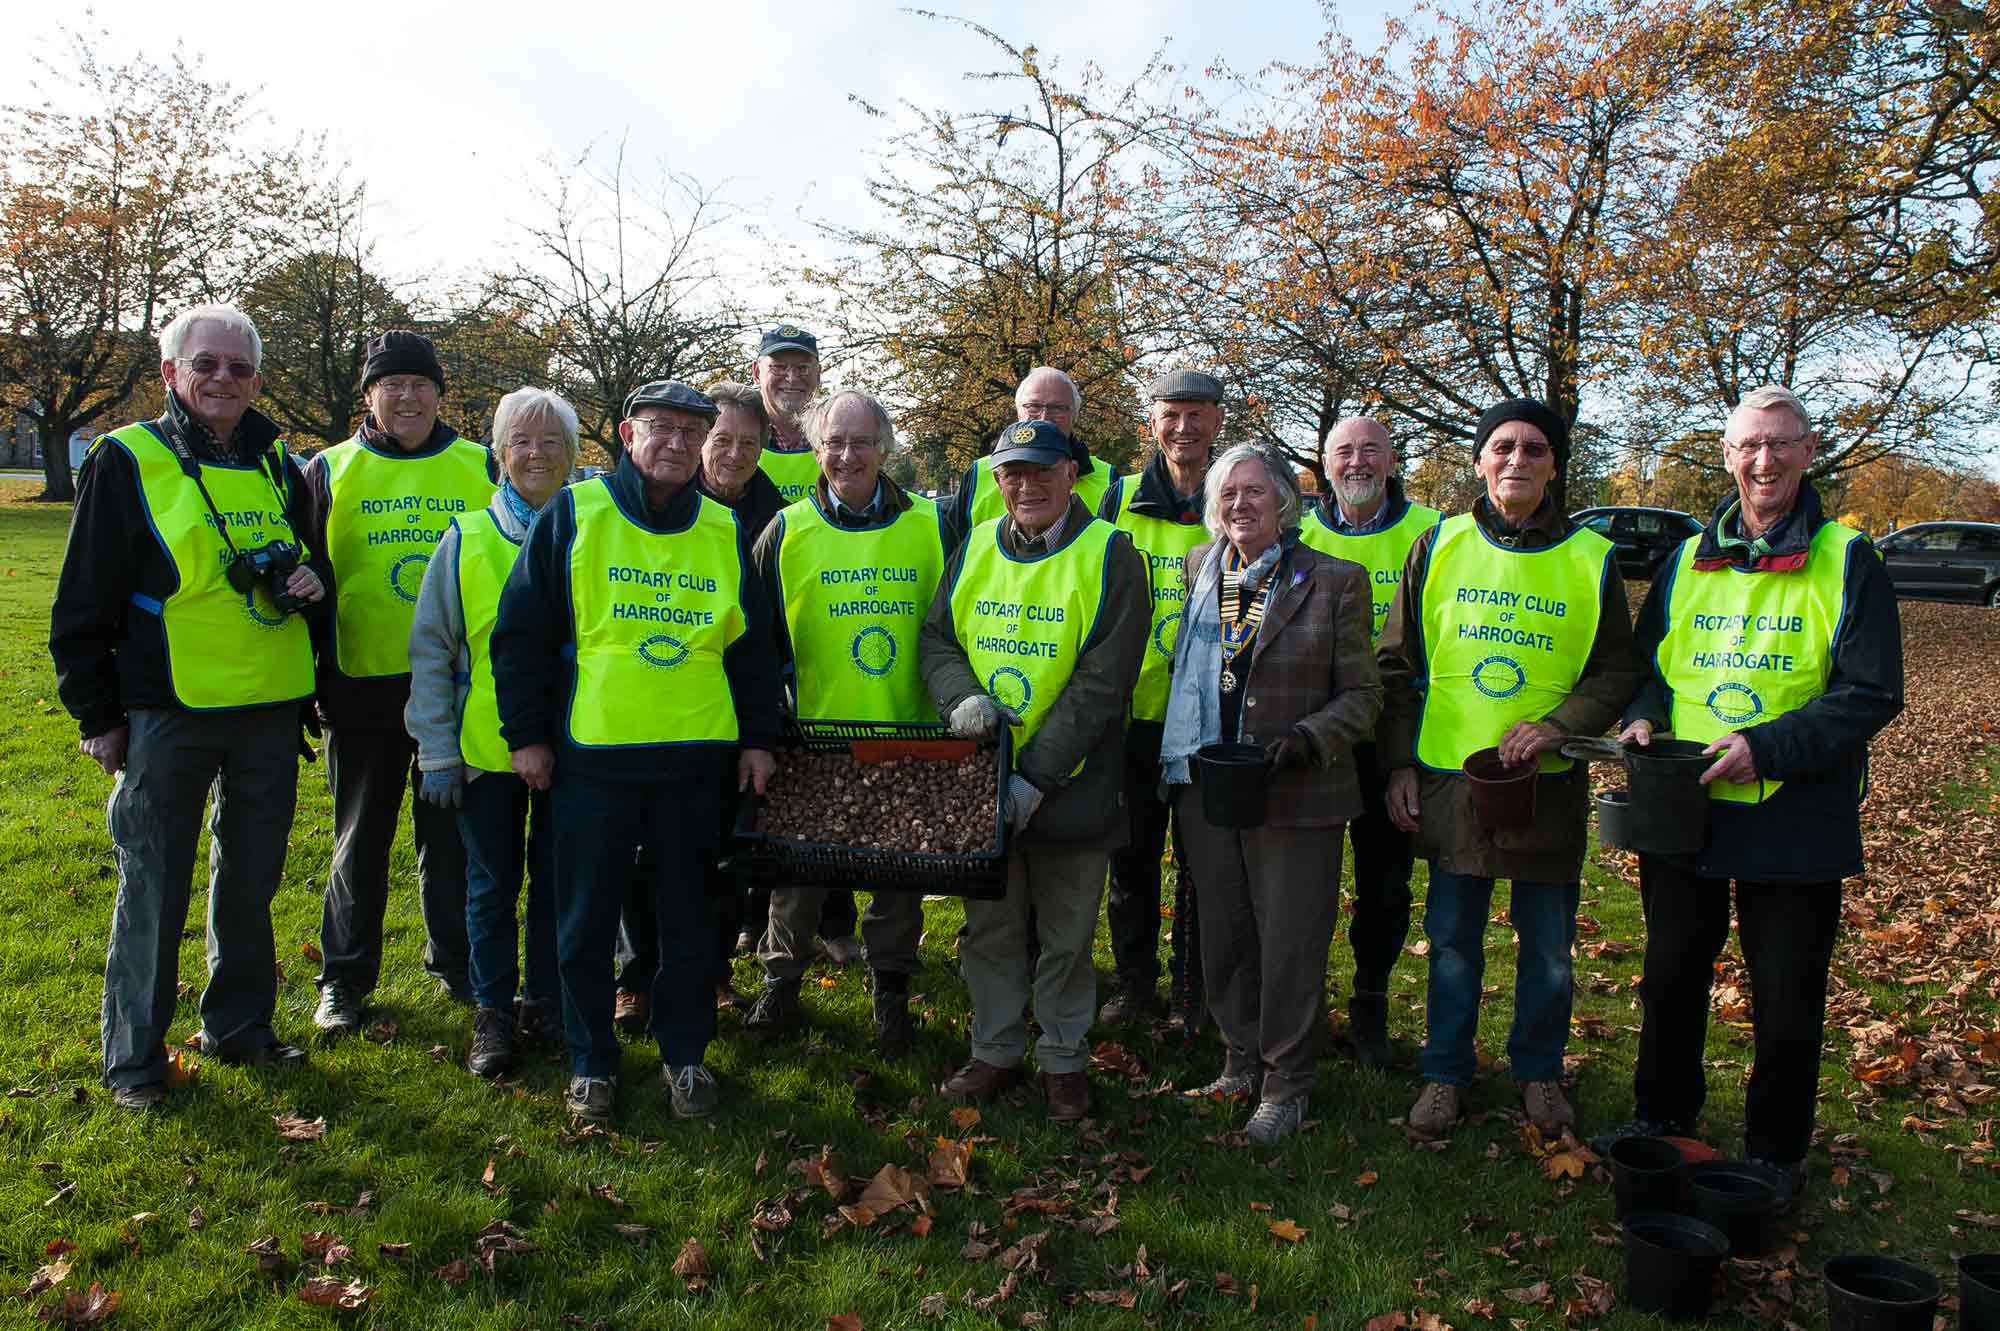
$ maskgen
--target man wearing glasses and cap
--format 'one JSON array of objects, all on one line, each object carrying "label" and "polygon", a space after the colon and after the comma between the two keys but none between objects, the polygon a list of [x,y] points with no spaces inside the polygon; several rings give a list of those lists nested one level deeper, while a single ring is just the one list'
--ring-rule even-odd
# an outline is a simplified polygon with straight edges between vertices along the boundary
[{"label": "man wearing glasses and cap", "polygon": [[671,1109],[682,1118],[712,1113],[718,1089],[702,1060],[715,1028],[712,907],[707,882],[733,792],[766,787],[779,734],[780,687],[768,597],[750,570],[749,540],[732,513],[692,485],[716,407],[707,396],[679,382],[645,384],[627,398],[619,432],[626,448],[615,472],[561,491],[536,521],[508,579],[490,643],[502,731],[513,769],[533,788],[550,790],[555,831],[557,947],[572,1074],[565,1105],[577,1119],[602,1125],[613,1117],[621,1053],[615,1033],[612,962],[621,908],[639,845],[649,845],[660,962],[649,1007]]},{"label": "man wearing glasses and cap", "polygon": [[[959,958],[972,1003],[971,1057],[945,1086],[946,1096],[966,1103],[986,1100],[1019,1082],[1028,1042],[1022,1007],[1031,995],[1041,1034],[1035,1053],[1051,1120],[1074,1122],[1089,1111],[1085,1066],[1096,995],[1090,948],[1110,853],[1130,836],[1121,800],[1126,716],[1151,615],[1146,566],[1127,533],[1095,518],[1074,492],[1076,471],[1067,434],[1047,421],[1009,425],[992,452],[994,476],[1005,503],[1005,516],[976,526],[947,563],[919,639],[920,670],[932,700],[957,734],[990,736],[1002,722],[1015,727],[1014,769],[1004,798],[1008,832],[1007,891],[1002,901],[967,901]],[[1027,940],[1031,907],[1041,950],[1030,977]]]}]

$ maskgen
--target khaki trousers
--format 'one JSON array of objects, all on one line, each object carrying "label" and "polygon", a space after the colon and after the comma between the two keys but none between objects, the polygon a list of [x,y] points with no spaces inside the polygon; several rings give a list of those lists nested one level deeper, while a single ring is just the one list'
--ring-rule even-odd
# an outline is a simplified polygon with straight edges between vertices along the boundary
[{"label": "khaki trousers", "polygon": [[[960,949],[961,969],[973,1004],[971,1051],[974,1057],[999,1067],[1018,1067],[1027,1051],[1023,1009],[1032,994],[1035,1017],[1043,1032],[1036,1045],[1036,1062],[1043,1073],[1082,1072],[1089,1058],[1088,1032],[1095,1013],[1096,991],[1091,948],[1110,860],[1106,850],[1068,850],[1040,847],[1016,851],[1008,857],[1006,894],[1000,901],[965,901],[966,926]],[[1028,970],[1028,923],[1032,909],[1040,952],[1032,977]]]},{"label": "khaki trousers", "polygon": [[1226,1048],[1224,1074],[1262,1076],[1262,1099],[1282,1103],[1308,1094],[1315,1082],[1329,951],[1337,915],[1343,825],[1304,829],[1214,827],[1203,816],[1198,788],[1181,787],[1175,812],[1193,868],[1200,914],[1200,942],[1208,1001]]},{"label": "khaki trousers", "polygon": [[[813,954],[812,941],[820,921],[823,902],[831,889],[816,887],[775,888],[770,895],[769,923],[758,949],[767,984],[798,984]],[[873,971],[914,974],[918,968],[918,944],[923,929],[922,894],[915,892],[872,891],[859,927],[869,966]]]}]

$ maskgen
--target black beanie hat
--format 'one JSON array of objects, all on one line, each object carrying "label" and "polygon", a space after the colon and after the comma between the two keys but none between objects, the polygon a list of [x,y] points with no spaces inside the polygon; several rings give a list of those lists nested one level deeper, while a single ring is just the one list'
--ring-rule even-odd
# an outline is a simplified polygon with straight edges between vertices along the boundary
[{"label": "black beanie hat", "polygon": [[1474,438],[1474,458],[1492,433],[1505,423],[1519,421],[1531,424],[1544,434],[1556,456],[1559,472],[1565,466],[1570,450],[1570,427],[1559,414],[1538,400],[1530,398],[1516,398],[1500,402],[1483,413],[1477,425]]},{"label": "black beanie hat", "polygon": [[363,384],[364,393],[376,381],[387,376],[401,374],[417,374],[431,379],[443,394],[445,387],[444,373],[431,340],[421,334],[405,330],[390,330],[367,342]]}]

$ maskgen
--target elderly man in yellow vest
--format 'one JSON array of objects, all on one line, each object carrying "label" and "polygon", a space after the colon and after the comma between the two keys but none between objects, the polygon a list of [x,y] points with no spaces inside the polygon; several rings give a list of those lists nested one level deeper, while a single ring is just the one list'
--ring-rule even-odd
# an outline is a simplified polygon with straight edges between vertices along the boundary
[{"label": "elderly man in yellow vest", "polygon": [[[789,661],[796,715],[803,719],[932,723],[939,719],[918,673],[917,635],[941,577],[945,552],[935,503],[907,492],[881,470],[895,443],[891,422],[881,402],[864,392],[838,392],[808,412],[804,427],[821,469],[809,496],[781,511],[757,542],[753,558],[773,606],[780,657]],[[860,925],[873,980],[873,1022],[878,1050],[891,1058],[909,1053],[914,1037],[907,996],[922,927],[921,895],[875,890]],[[769,923],[760,948],[765,987],[745,1025],[752,1034],[767,1038],[795,1029],[803,1021],[798,995],[825,889],[792,887],[772,891]]]},{"label": "elderly man in yellow vest", "polygon": [[[1167,702],[1167,677],[1183,610],[1182,562],[1188,551],[1209,538],[1202,514],[1205,477],[1224,418],[1222,381],[1199,370],[1177,369],[1157,375],[1151,386],[1148,425],[1156,446],[1142,470],[1112,481],[1098,507],[1098,517],[1129,533],[1148,562],[1152,596],[1151,625],[1131,709],[1124,797],[1131,826],[1131,842],[1113,856],[1106,911],[1116,975],[1115,990],[1098,1015],[1103,1024],[1163,1015],[1158,994],[1162,853],[1167,841],[1170,805],[1160,798],[1160,747]],[[1174,844],[1178,878],[1170,943],[1174,1019],[1196,1024],[1204,1007],[1195,899],[1177,826]]]},{"label": "elderly man in yellow vest", "polygon": [[1818,442],[1803,402],[1782,386],[1764,386],[1745,395],[1727,419],[1722,461],[1737,486],[1703,531],[1660,565],[1634,634],[1641,658],[1650,668],[1620,738],[1646,746],[1658,732],[1704,743],[1714,761],[1701,776],[1711,798],[1708,842],[1692,855],[1641,854],[1641,891],[1647,922],[1642,1028],[1634,1077],[1638,1118],[1599,1139],[1605,1147],[1622,1134],[1692,1135],[1705,1098],[1704,1049],[1713,965],[1728,937],[1733,880],[1736,923],[1751,979],[1754,1056],[1745,1100],[1745,1154],[1780,1169],[1788,1203],[1800,1199],[1814,1124],[1829,965],[1841,915],[1842,879],[1863,871],[1860,815],[1869,741],[1902,709],[1903,665],[1897,601],[1880,558],[1864,535],[1828,518],[1806,473]]},{"label": "elderly man in yellow vest", "polygon": [[1070,1122],[1088,1113],[1085,1068],[1096,993],[1090,949],[1110,852],[1130,836],[1120,796],[1126,716],[1152,614],[1146,567],[1128,534],[1094,517],[1074,492],[1076,466],[1067,435],[1049,422],[1031,421],[1007,427],[991,456],[1006,515],[975,527],[948,562],[920,638],[921,669],[930,697],[958,734],[981,737],[1003,723],[1014,727],[1015,754],[1004,809],[1010,836],[1005,899],[968,902],[959,958],[973,1006],[970,1060],[946,1083],[946,1095],[965,1102],[988,1099],[1019,1081],[1027,1042],[1022,1008],[1030,996],[1027,927],[1031,906],[1041,948],[1032,979],[1033,1012],[1042,1032],[1035,1051],[1051,1119]]},{"label": "elderly man in yellow vest", "polygon": [[[1396,472],[1398,458],[1386,427],[1367,416],[1340,420],[1326,437],[1323,460],[1330,491],[1301,516],[1301,541],[1315,549],[1362,565],[1368,572],[1372,594],[1373,634],[1379,639],[1411,545],[1443,520],[1440,511],[1407,500]],[[1367,1067],[1387,1067],[1393,1059],[1387,1028],[1389,977],[1408,934],[1411,908],[1410,880],[1415,858],[1409,835],[1389,820],[1383,797],[1386,776],[1373,741],[1355,747],[1364,813],[1347,824],[1353,850],[1355,895],[1348,935],[1355,968],[1348,1014],[1357,1060]]]},{"label": "elderly man in yellow vest", "polygon": [[[484,445],[461,437],[438,417],[445,386],[443,369],[428,337],[394,329],[369,342],[363,378],[368,412],[353,438],[319,453],[305,469],[315,519],[308,540],[325,550],[334,574],[334,622],[319,640],[318,707],[329,729],[326,763],[333,801],[334,849],[325,890],[320,943],[323,958],[315,1023],[330,1035],[355,1031],[381,970],[390,855],[406,785],[424,792],[426,780],[404,718],[410,687],[409,635],[431,552],[452,521],[484,510],[495,490],[493,461]],[[428,778],[428,794],[411,802],[426,939],[422,963],[449,996],[469,1004],[465,856],[443,773]]]},{"label": "elderly man in yellow vest", "polygon": [[215,799],[207,923],[209,981],[200,999],[201,1046],[229,1063],[288,1064],[304,1060],[302,1049],[279,1042],[272,1029],[277,979],[270,904],[281,880],[295,807],[300,705],[312,692],[312,652],[301,610],[323,598],[322,578],[303,564],[298,532],[306,522],[305,483],[272,422],[250,406],[261,386],[261,340],[248,318],[229,306],[204,306],[179,314],[159,336],[165,413],[98,439],[85,460],[51,619],[50,645],[60,699],[82,727],[81,751],[115,779],[106,815],[120,866],[102,1004],[103,1079],[120,1108],[147,1110],[167,1095],[166,1037],[177,1003],[178,960],[202,815],[212,786]]},{"label": "elderly man in yellow vest", "polygon": [[[1040,420],[1056,427],[1069,440],[1070,458],[1078,470],[1074,491],[1089,510],[1095,513],[1114,474],[1108,464],[1093,458],[1074,432],[1077,418],[1082,412],[1082,395],[1071,376],[1055,367],[1042,366],[1030,370],[1015,391],[1016,419],[1023,422]],[[947,510],[947,530],[960,541],[974,526],[998,519],[1006,511],[992,456],[978,458],[963,474]]]}]

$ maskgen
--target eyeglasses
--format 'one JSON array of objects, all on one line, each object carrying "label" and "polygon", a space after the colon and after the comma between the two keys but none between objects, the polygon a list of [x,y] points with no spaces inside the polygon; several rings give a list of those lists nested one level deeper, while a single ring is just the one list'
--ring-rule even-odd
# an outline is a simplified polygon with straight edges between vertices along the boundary
[{"label": "eyeglasses", "polygon": [[1767,451],[1776,456],[1788,456],[1796,453],[1806,441],[1805,435],[1779,439],[1768,438],[1732,441],[1724,440],[1724,447],[1739,456],[1751,456],[1761,451]]},{"label": "eyeglasses", "polygon": [[684,440],[706,435],[708,428],[705,424],[685,424],[671,423],[659,418],[634,417],[631,421],[635,431],[652,436]]},{"label": "eyeglasses", "polygon": [[190,358],[175,358],[175,363],[186,366],[199,376],[211,376],[225,371],[228,377],[239,380],[247,380],[256,376],[258,369],[253,363],[243,360],[230,360],[225,362],[211,355],[201,355]]},{"label": "eyeglasses", "polygon": [[1037,419],[1052,416],[1073,416],[1075,409],[1069,402],[1037,402],[1029,401],[1017,403],[1018,412],[1029,418]]},{"label": "eyeglasses", "polygon": [[823,452],[832,455],[861,454],[877,450],[880,446],[879,441],[872,437],[832,437],[822,441],[818,446]]}]

